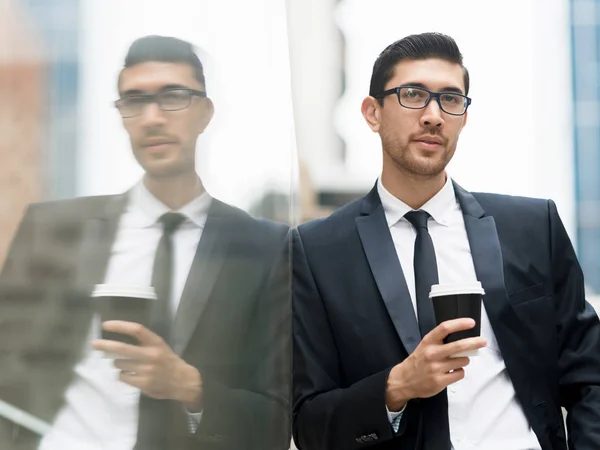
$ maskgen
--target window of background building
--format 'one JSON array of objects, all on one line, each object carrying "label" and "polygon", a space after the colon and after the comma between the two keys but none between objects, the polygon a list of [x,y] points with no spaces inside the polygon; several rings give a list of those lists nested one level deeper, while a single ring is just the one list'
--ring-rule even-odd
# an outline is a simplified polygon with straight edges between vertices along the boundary
[{"label": "window of background building", "polygon": [[575,174],[577,248],[579,259],[586,277],[586,283],[595,295],[600,294],[600,279],[596,276],[600,271],[600,104],[599,66],[600,62],[600,0],[571,0],[572,67],[573,71]]}]

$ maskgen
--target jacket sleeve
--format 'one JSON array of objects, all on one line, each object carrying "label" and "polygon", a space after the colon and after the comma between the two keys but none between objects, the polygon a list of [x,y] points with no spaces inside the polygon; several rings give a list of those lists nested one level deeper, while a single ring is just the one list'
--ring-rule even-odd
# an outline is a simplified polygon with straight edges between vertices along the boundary
[{"label": "jacket sleeve", "polygon": [[228,386],[216,378],[203,374],[204,407],[202,419],[194,436],[197,442],[197,448],[235,448],[253,450],[287,450],[291,439],[291,416],[290,412],[291,374],[291,309],[289,244],[289,235],[286,230],[277,246],[276,256],[271,262],[271,267],[249,327],[246,357],[246,364],[240,365],[240,369],[245,371],[245,382],[243,386],[234,387]]},{"label": "jacket sleeve", "polygon": [[293,237],[293,335],[294,339],[293,366],[293,435],[297,447],[302,450],[350,450],[366,448],[375,443],[380,443],[402,436],[406,428],[406,421],[412,412],[410,404],[404,411],[398,432],[394,432],[386,411],[385,394],[387,380],[391,367],[361,380],[350,386],[344,386],[340,366],[338,347],[343,342],[336,342],[329,323],[327,311],[315,282],[299,231],[295,229]]},{"label": "jacket sleeve", "polygon": [[559,384],[561,404],[568,412],[567,421],[569,448],[575,450],[590,450],[600,448],[600,325],[597,314],[585,298],[584,281],[583,274],[570,241],[558,214],[555,204],[549,200],[549,213],[554,293],[557,323],[559,358]]}]

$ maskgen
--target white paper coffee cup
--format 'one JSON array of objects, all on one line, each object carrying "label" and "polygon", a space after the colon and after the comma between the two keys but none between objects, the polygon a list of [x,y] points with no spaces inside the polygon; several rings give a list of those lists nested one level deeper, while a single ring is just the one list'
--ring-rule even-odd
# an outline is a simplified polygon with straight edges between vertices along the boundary
[{"label": "white paper coffee cup", "polygon": [[[481,331],[480,327],[481,323],[481,307],[482,297],[485,293],[480,281],[470,282],[440,284],[432,285],[429,296],[433,302],[437,325],[445,321],[465,317],[473,318],[476,322],[476,326],[472,330],[468,330],[451,334],[444,342],[452,342],[467,337],[479,336]],[[451,357],[476,356],[479,354],[479,349],[471,351],[463,352],[453,355]]]}]

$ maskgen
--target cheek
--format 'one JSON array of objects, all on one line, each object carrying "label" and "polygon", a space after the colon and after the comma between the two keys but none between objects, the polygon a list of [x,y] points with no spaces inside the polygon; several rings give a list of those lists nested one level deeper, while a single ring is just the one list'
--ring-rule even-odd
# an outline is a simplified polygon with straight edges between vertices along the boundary
[{"label": "cheek", "polygon": [[193,134],[194,135],[194,139],[196,139],[198,135],[202,132],[203,127],[202,126],[201,120],[198,118],[189,124],[189,128]]},{"label": "cheek", "polygon": [[123,123],[124,128],[128,134],[130,138],[131,142],[137,140],[140,133],[139,131],[139,127],[135,124],[134,120],[128,119],[130,120],[124,120]]},{"label": "cheek", "polygon": [[462,130],[462,123],[460,122],[455,123],[457,124],[451,124],[453,125],[449,128],[449,132],[448,135],[450,141],[455,143],[457,142],[459,137]]},{"label": "cheek", "polygon": [[382,117],[382,135],[383,135],[398,142],[402,142],[407,141],[410,134],[414,132],[415,126],[418,126],[418,121],[409,115],[397,114]]},{"label": "cheek", "polygon": [[195,141],[200,131],[201,125],[200,120],[195,113],[181,118],[177,123],[173,123],[174,129],[179,135],[183,140],[190,141]]}]

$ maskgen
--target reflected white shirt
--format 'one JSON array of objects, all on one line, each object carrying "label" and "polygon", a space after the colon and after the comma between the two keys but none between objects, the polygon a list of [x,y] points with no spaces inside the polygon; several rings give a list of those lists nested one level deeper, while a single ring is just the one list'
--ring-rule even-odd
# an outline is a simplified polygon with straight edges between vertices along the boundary
[{"label": "reflected white shirt", "polygon": [[[104,357],[103,353],[92,349],[91,341],[101,337],[100,318],[95,316],[85,345],[84,356],[74,369],[75,377],[65,394],[65,405],[59,412],[49,433],[45,435],[39,449],[46,450],[132,450],[136,441],[140,390],[119,381],[119,370],[113,367],[113,360]],[[158,220],[161,215],[172,211],[152,195],[140,181],[131,191],[127,207],[120,220],[115,241],[112,247],[104,283],[110,284],[150,286],[155,253],[162,234],[162,227]],[[208,193],[204,193],[179,210],[188,219],[173,233],[174,277],[172,285],[171,305],[174,316],[206,221],[211,199]]]},{"label": "reflected white shirt", "polygon": [[[517,401],[513,385],[509,377],[484,305],[482,305],[481,334],[487,341],[487,347],[479,350],[479,355],[470,358],[470,364],[465,369],[465,379],[448,386],[448,411],[452,445],[455,450],[541,450],[539,442]],[[428,227],[435,249],[440,283],[457,283],[477,281],[462,212],[449,176],[444,187],[420,209],[430,213]],[[415,279],[413,262],[416,230],[403,216],[413,209],[388,192],[379,179],[377,187],[395,248],[405,277],[413,306],[416,313]]]}]

